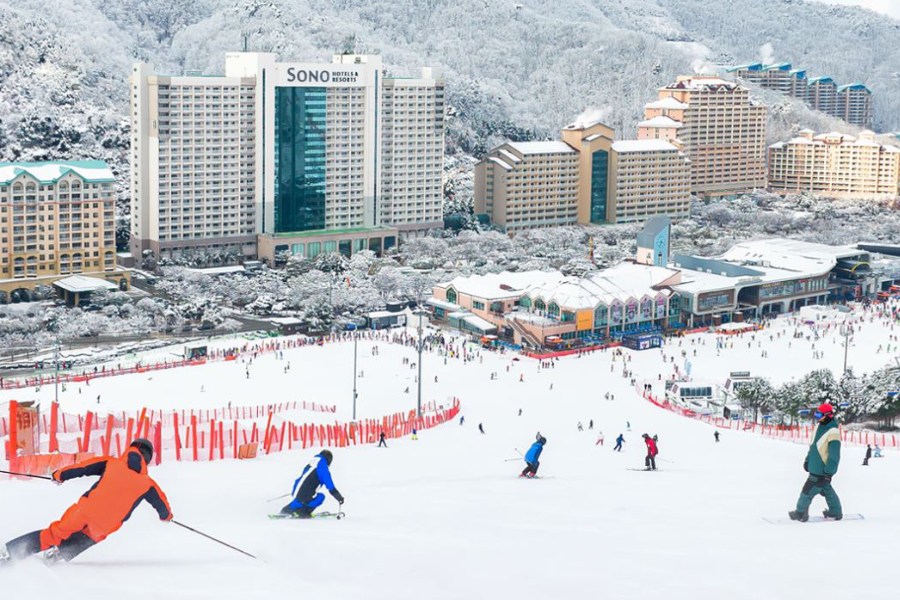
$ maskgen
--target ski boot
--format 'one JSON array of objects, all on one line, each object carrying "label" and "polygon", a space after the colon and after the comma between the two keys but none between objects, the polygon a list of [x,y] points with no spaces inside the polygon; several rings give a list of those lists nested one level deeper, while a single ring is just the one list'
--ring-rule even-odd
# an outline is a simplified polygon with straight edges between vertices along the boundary
[{"label": "ski boot", "polygon": [[10,565],[12,562],[11,555],[5,545],[1,551],[0,549],[0,568]]},{"label": "ski boot", "polygon": [[841,520],[843,515],[842,514],[838,515],[833,515],[830,511],[826,509],[827,510],[823,510],[823,517],[827,519],[836,520],[834,521],[839,521]]},{"label": "ski boot", "polygon": [[53,546],[46,550],[43,554],[43,560],[47,565],[51,566],[63,560],[63,558],[57,546]]},{"label": "ski boot", "polygon": [[791,520],[803,522],[807,522],[809,518],[807,511],[802,513],[798,511],[789,511],[789,516]]}]

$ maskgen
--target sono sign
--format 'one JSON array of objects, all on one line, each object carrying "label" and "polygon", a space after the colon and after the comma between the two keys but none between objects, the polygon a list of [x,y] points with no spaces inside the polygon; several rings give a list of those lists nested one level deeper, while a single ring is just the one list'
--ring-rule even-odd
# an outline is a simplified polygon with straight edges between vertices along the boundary
[{"label": "sono sign", "polygon": [[297,86],[349,86],[364,85],[362,70],[343,67],[332,69],[327,69],[320,66],[313,65],[309,66],[290,66],[282,69],[281,84]]}]

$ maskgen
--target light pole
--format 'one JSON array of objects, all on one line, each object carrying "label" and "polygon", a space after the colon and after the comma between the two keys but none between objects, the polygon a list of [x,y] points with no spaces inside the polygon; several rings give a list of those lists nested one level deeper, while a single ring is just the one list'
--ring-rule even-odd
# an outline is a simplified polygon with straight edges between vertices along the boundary
[{"label": "light pole", "polygon": [[844,347],[845,350],[844,357],[843,373],[846,374],[847,370],[848,355],[849,341],[849,336],[850,330],[849,326],[845,322],[843,326],[843,331],[845,340]]},{"label": "light pole", "polygon": [[418,336],[418,389],[417,412],[417,416],[421,418],[422,412],[421,408],[422,402],[422,355],[424,342],[423,341],[423,330],[422,319],[425,314],[425,311],[420,310],[415,313],[419,316],[419,321],[417,330]]},{"label": "light pole", "polygon": [[58,336],[56,340],[55,353],[55,402],[58,406],[59,396],[58,398],[59,384],[59,368],[60,348],[60,344]]},{"label": "light pole", "polygon": [[357,365],[357,350],[358,334],[356,330],[353,331],[354,339],[354,350],[353,373],[353,411],[352,420],[356,422],[356,418],[357,388],[357,378],[358,374]]}]

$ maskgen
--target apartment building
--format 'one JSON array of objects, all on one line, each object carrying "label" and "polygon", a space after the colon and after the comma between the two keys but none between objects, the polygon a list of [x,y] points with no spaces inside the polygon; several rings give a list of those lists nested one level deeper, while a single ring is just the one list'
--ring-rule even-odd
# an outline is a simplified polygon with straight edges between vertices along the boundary
[{"label": "apartment building", "polygon": [[37,162],[0,163],[0,292],[8,296],[19,290],[30,290],[39,285],[48,285],[61,278],[77,274],[88,274],[109,280],[126,289],[130,278],[127,271],[117,269],[115,261],[115,215],[114,176],[104,161],[54,161]]},{"label": "apartment building", "polygon": [[645,106],[645,121],[639,124],[638,138],[642,140],[679,140],[681,149],[690,161],[692,194],[703,196],[734,196],[765,186],[765,144],[767,108],[751,101],[747,88],[714,76],[679,76],[675,82],[659,89],[659,99]]},{"label": "apartment building", "polygon": [[576,123],[561,129],[561,141],[533,142],[509,142],[492,150],[475,168],[475,211],[506,232],[514,233],[528,229],[587,223],[601,224],[643,221],[655,215],[666,215],[677,218],[690,215],[690,162],[675,144],[663,140],[642,140],[614,141],[614,130],[601,123]]},{"label": "apartment building", "polygon": [[644,222],[655,216],[666,216],[676,219],[685,218],[690,215],[691,195],[691,175],[690,162],[677,146],[666,140],[623,140],[612,143],[613,203],[611,211],[615,218],[611,222],[621,223],[632,222]]},{"label": "apartment building", "polygon": [[256,84],[253,78],[190,75],[172,76],[156,74],[149,64],[135,64],[131,76],[131,254],[139,260],[143,251],[150,250],[161,258],[196,252],[227,252],[247,256],[255,255],[257,219],[255,214],[256,166]]},{"label": "apartment building", "polygon": [[900,192],[900,148],[878,143],[873,132],[864,130],[858,137],[836,133],[816,135],[810,130],[803,130],[797,138],[769,146],[769,188],[774,191],[788,193],[799,193],[803,192],[849,198],[897,196]]},{"label": "apartment building", "polygon": [[[427,68],[416,79],[388,76],[379,56],[337,55],[327,64],[277,62],[274,53],[227,53],[225,75],[170,77],[154,75],[148,65],[136,65],[132,80],[134,133],[132,141],[135,256],[147,247],[159,253],[232,249],[273,262],[276,254],[291,253],[312,257],[321,252],[340,251],[348,255],[362,249],[385,250],[396,244],[399,236],[419,235],[442,224],[442,171],[444,136],[444,83],[439,69]],[[176,163],[179,149],[186,160]]]},{"label": "apartment building", "polygon": [[839,86],[831,77],[820,77],[808,78],[805,69],[793,69],[790,63],[780,63],[767,65],[762,63],[752,63],[731,68],[727,71],[749,82],[757,84],[768,89],[772,89],[803,101],[812,108],[862,127],[872,128],[874,119],[872,91],[863,84],[858,82]]},{"label": "apartment building", "polygon": [[576,224],[578,220],[579,196],[579,153],[563,141],[539,141],[535,142],[508,142],[492,150],[475,168],[475,213],[487,215],[492,223],[508,233],[516,233],[524,230]]},{"label": "apartment building", "polygon": [[425,235],[429,229],[443,228],[443,170],[445,125],[444,120],[444,82],[439,71],[433,68],[423,68],[419,78],[384,77],[383,81],[382,102],[382,179],[381,222],[397,228],[401,239]]}]

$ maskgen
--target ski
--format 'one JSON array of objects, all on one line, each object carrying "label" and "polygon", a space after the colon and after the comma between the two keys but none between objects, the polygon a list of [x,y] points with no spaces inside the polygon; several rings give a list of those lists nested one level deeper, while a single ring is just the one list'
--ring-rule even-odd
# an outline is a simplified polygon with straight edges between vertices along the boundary
[{"label": "ski", "polygon": [[292,514],[284,514],[280,513],[267,515],[270,519],[275,520],[289,519],[294,520],[305,520],[321,518],[336,518],[339,520],[345,517],[345,512],[333,513],[329,512],[325,512],[315,513],[310,516],[309,519],[298,517]]},{"label": "ski", "polygon": [[529,479],[551,479],[555,477],[556,476],[538,476],[526,477],[518,476],[517,479],[524,479],[522,480]]},{"label": "ski", "polygon": [[[794,523],[805,524],[802,522],[791,520],[789,517],[779,518],[762,517],[763,521],[772,524],[787,524]],[[806,523],[837,522],[839,522],[834,519],[827,518],[823,516],[817,516],[811,515]],[[843,515],[841,521],[850,521],[865,520],[865,517],[861,514],[856,513]]]},{"label": "ski", "polygon": [[660,471],[660,469],[656,469],[636,468],[627,468],[627,470],[634,471],[642,472],[655,471]]}]

